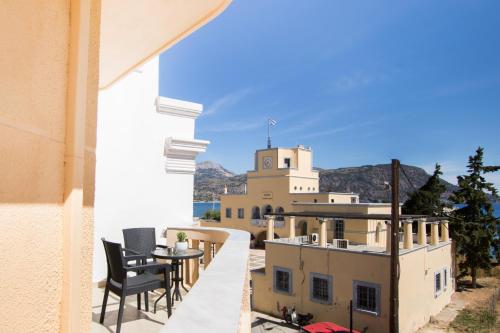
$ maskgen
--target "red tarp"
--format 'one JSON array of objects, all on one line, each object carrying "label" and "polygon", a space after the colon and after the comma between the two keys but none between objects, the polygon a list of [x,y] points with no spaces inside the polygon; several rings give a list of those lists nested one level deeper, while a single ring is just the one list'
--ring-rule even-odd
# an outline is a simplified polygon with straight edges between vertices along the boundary
[{"label": "red tarp", "polygon": [[[312,333],[350,333],[349,328],[347,328],[328,322],[319,322],[321,323],[316,323],[302,327],[302,328],[305,332]],[[356,333],[361,333],[358,331],[354,330],[351,332]]]}]

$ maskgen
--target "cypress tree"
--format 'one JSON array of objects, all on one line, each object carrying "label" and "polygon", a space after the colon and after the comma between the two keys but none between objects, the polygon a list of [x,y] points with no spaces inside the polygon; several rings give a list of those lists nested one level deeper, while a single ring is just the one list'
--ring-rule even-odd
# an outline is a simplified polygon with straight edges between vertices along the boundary
[{"label": "cypress tree", "polygon": [[457,254],[463,258],[459,264],[460,273],[458,277],[462,277],[466,275],[470,275],[472,280],[472,288],[476,288],[477,284],[477,275],[478,269],[483,269],[487,270],[491,269],[490,251],[493,247],[496,250],[498,246],[498,241],[495,237],[496,233],[496,224],[497,220],[493,214],[493,207],[489,195],[494,198],[498,198],[498,193],[493,184],[486,181],[484,177],[485,174],[500,170],[500,166],[483,166],[483,148],[479,147],[476,151],[475,155],[469,157],[468,170],[468,175],[457,176],[459,188],[450,196],[450,200],[455,204],[463,205],[461,208],[454,210],[451,216],[450,226],[452,238],[456,243]]},{"label": "cypress tree", "polygon": [[443,210],[446,206],[444,202],[441,199],[442,194],[446,191],[446,187],[442,182],[440,178],[442,174],[440,165],[436,163],[434,172],[424,185],[416,191],[411,193],[409,197],[402,207],[403,214],[414,214],[435,216],[442,215]]}]

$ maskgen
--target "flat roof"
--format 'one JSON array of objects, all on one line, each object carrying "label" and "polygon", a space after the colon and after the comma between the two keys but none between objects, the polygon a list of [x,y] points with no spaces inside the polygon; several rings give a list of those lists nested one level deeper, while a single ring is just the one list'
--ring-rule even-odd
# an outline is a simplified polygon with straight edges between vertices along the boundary
[{"label": "flat roof", "polygon": [[[332,212],[317,212],[312,211],[308,212],[293,212],[277,213],[273,212],[265,215],[274,216],[284,216],[307,217],[330,218],[344,219],[375,220],[391,220],[392,217],[391,214],[376,214],[354,213]],[[399,218],[401,220],[409,220],[422,218],[426,218],[428,222],[434,221],[438,221],[446,219],[444,216],[443,218],[437,217],[432,217],[424,215],[415,215],[401,214]]]}]

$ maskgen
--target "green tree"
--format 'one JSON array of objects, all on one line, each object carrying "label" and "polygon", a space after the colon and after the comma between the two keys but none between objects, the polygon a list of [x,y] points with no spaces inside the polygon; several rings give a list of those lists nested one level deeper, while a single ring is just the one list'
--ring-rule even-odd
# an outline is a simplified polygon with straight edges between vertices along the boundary
[{"label": "green tree", "polygon": [[457,254],[463,258],[459,264],[460,273],[459,278],[469,274],[472,279],[472,288],[476,288],[477,274],[478,269],[483,269],[487,270],[491,269],[490,254],[491,247],[497,249],[498,245],[498,241],[495,237],[496,233],[496,224],[497,220],[493,214],[493,207],[489,195],[498,199],[498,193],[493,184],[486,181],[484,177],[485,174],[500,170],[500,166],[483,166],[483,148],[479,147],[476,151],[475,155],[469,157],[468,170],[468,174],[457,177],[459,187],[449,199],[454,203],[464,206],[452,212],[450,224],[452,237],[456,243]]},{"label": "green tree", "polygon": [[220,221],[220,212],[219,210],[215,210],[209,209],[204,214],[202,218],[208,220],[213,220]]},{"label": "green tree", "polygon": [[424,185],[416,191],[410,194],[408,200],[403,204],[402,209],[403,214],[417,214],[433,216],[441,216],[446,205],[441,199],[442,194],[447,190],[440,178],[442,174],[440,165],[436,163],[434,172]]}]

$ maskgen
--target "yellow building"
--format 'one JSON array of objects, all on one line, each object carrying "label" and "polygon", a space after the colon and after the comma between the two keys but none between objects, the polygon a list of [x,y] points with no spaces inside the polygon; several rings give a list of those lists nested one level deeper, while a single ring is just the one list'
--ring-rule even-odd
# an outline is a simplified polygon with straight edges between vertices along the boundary
[{"label": "yellow building", "polygon": [[[319,172],[313,169],[312,150],[301,146],[294,148],[274,148],[259,150],[255,154],[255,170],[247,172],[247,190],[245,194],[226,194],[221,196],[221,222],[216,226],[239,229],[250,232],[257,243],[261,243],[266,237],[266,225],[265,216],[270,213],[276,213],[293,211],[297,203],[340,204],[359,204],[359,195],[352,193],[319,193]],[[308,223],[307,219],[298,221],[293,232],[298,235],[304,235],[314,229],[314,223]],[[275,226],[276,237],[287,237],[291,235],[290,228],[287,228],[284,219],[278,217]],[[215,226],[213,223],[201,222],[205,225]]]},{"label": "yellow building", "polygon": [[[340,248],[339,244],[329,243],[323,245],[309,243],[305,237],[296,237],[266,241],[265,268],[252,272],[253,309],[279,317],[283,306],[290,307],[295,306],[298,313],[312,313],[315,321],[330,321],[348,327],[350,301],[353,300],[353,327],[359,331],[389,333],[390,285],[390,255],[384,247],[348,244],[346,248]],[[399,332],[404,333],[414,332],[429,321],[430,317],[437,314],[450,302],[454,289],[451,243],[447,237],[447,228],[442,231],[441,239],[436,242],[437,224],[433,224],[433,232],[430,245],[425,242],[418,244],[401,244],[399,259],[400,268],[399,289]],[[411,227],[406,227],[412,237]]]},{"label": "yellow building", "polygon": [[[349,303],[353,301],[353,320],[355,329],[368,332],[389,332],[390,284],[390,236],[391,205],[386,203],[360,203],[358,195],[351,193],[318,193],[319,183],[318,172],[312,169],[312,150],[300,146],[292,149],[274,148],[257,151],[255,155],[255,170],[247,172],[247,193],[240,195],[225,194],[221,198],[221,226],[249,231],[256,239],[256,243],[265,242],[266,255],[264,268],[252,272],[253,308],[258,311],[280,317],[282,306],[295,307],[298,313],[312,313],[315,321],[332,321],[344,326],[349,326]],[[399,286],[399,332],[414,332],[448,304],[454,289],[451,243],[448,234],[447,222],[431,222],[420,216],[402,216],[398,230],[401,240],[399,258],[400,271]],[[426,235],[426,224],[431,224],[431,235]],[[418,224],[418,233],[413,234],[413,224]]]}]

